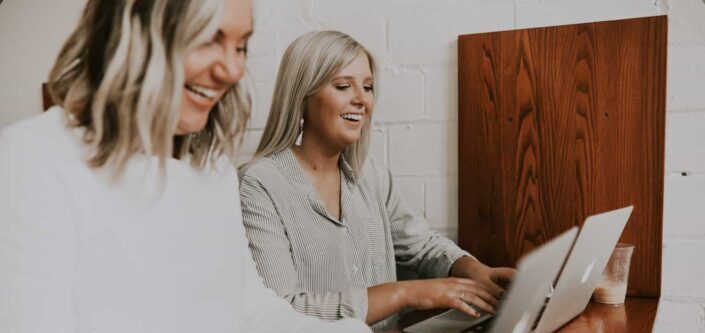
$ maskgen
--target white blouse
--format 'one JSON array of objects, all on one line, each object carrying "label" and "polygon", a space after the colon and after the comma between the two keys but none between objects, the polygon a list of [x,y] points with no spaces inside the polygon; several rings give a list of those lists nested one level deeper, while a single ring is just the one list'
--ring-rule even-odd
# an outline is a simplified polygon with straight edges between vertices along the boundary
[{"label": "white blouse", "polygon": [[182,161],[169,160],[162,178],[155,158],[144,156],[133,157],[120,181],[113,181],[105,171],[90,168],[86,163],[87,149],[81,140],[81,130],[66,128],[62,109],[55,107],[44,114],[3,129],[0,133],[0,332],[106,333],[251,332],[368,332],[369,328],[359,321],[349,319],[329,324],[297,313],[290,304],[262,285],[248,248],[242,224],[237,176],[233,169],[197,171]]}]

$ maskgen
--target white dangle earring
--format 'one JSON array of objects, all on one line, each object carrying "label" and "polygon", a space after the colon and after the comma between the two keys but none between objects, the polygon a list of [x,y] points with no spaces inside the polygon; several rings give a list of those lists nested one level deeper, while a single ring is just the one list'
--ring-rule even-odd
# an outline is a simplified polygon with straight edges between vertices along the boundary
[{"label": "white dangle earring", "polygon": [[304,120],[303,117],[300,121],[300,132],[296,139],[295,144],[297,146],[301,146],[302,142],[303,130],[304,124]]}]

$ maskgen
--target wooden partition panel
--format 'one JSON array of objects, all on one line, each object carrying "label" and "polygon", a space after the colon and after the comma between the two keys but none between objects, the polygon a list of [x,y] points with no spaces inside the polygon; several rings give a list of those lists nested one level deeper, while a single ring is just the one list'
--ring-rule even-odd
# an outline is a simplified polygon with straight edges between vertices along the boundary
[{"label": "wooden partition panel", "polygon": [[664,162],[665,100],[667,38],[667,20],[664,16],[459,36],[459,244],[490,265],[514,265],[521,256],[574,225],[581,225],[587,216],[630,205],[635,207],[621,240],[636,245],[632,261],[628,295],[656,297],[660,295]]},{"label": "wooden partition panel", "polygon": [[43,82],[41,87],[42,93],[42,99],[43,111],[46,111],[54,105],[54,104],[53,100],[49,91],[48,84]]}]

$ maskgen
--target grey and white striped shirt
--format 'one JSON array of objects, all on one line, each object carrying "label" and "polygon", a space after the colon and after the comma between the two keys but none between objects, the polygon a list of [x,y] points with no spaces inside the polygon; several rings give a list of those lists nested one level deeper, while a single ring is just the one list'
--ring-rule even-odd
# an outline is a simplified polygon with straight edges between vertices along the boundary
[{"label": "grey and white striped shirt", "polygon": [[329,214],[291,150],[287,149],[255,162],[243,172],[240,189],[243,219],[253,256],[265,284],[290,302],[298,311],[327,320],[355,317],[364,320],[367,314],[367,287],[396,280],[396,265],[418,273],[420,278],[446,277],[454,260],[469,254],[449,240],[429,229],[426,221],[416,218],[397,192],[389,171],[369,160],[357,178],[345,160],[341,158],[341,216],[340,221]]}]

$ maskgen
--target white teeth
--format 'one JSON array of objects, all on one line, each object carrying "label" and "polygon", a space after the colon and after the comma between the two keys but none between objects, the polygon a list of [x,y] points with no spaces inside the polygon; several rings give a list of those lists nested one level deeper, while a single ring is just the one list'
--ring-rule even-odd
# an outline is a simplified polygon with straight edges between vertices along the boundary
[{"label": "white teeth", "polygon": [[361,120],[363,116],[360,114],[345,114],[341,116],[341,117],[347,120],[357,121]]},{"label": "white teeth", "polygon": [[206,98],[213,99],[217,97],[219,92],[218,90],[211,89],[196,85],[192,84],[185,84],[186,88],[191,91],[201,96]]}]

